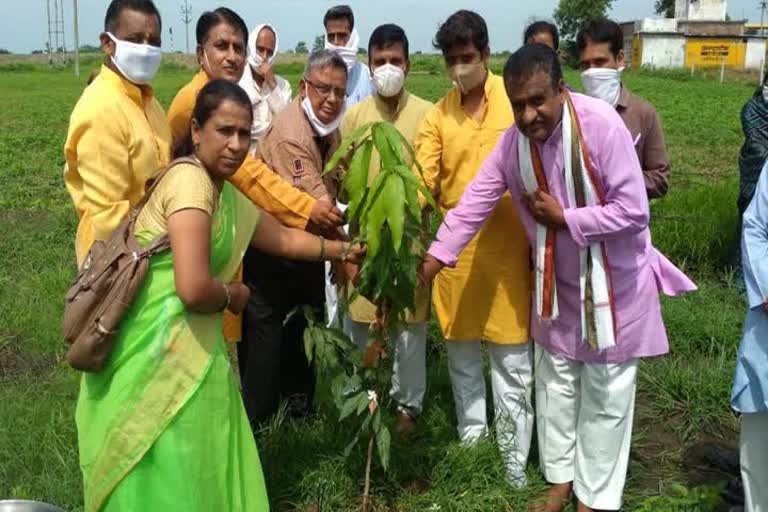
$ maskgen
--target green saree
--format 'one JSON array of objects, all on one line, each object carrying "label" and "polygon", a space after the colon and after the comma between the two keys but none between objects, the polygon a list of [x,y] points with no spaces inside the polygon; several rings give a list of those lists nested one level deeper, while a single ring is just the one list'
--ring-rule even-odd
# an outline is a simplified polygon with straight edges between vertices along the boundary
[{"label": "green saree", "polygon": [[[102,372],[83,374],[76,413],[81,467],[84,479],[85,507],[86,512],[105,511],[268,511],[268,503],[263,476],[255,443],[229,363],[222,333],[222,314],[199,314],[187,312],[175,292],[172,255],[168,252],[153,258],[141,292],[121,324],[119,336],[107,365]],[[258,210],[228,183],[223,188],[212,219],[211,272],[221,281],[228,282],[233,278],[258,222]],[[145,244],[158,233],[141,233],[136,236]]]}]

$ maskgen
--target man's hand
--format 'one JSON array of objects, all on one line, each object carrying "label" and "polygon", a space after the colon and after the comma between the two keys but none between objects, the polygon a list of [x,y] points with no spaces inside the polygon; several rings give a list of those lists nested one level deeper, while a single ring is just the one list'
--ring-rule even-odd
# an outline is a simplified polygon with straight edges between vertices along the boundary
[{"label": "man's hand", "polygon": [[343,213],[328,200],[320,199],[314,205],[310,214],[310,222],[308,223],[307,230],[313,232],[317,232],[317,230],[334,230],[339,226],[344,225],[344,218]]},{"label": "man's hand", "polygon": [[230,299],[228,307],[229,311],[235,314],[240,314],[244,309],[249,299],[250,293],[250,288],[241,282],[232,282],[227,285],[229,292]]},{"label": "man's hand", "polygon": [[263,62],[257,71],[257,74],[264,78],[265,82],[269,85],[270,89],[274,90],[277,86],[277,83],[272,66],[267,62]]},{"label": "man's hand", "polygon": [[524,193],[523,196],[527,204],[528,209],[537,222],[546,226],[558,229],[565,228],[566,226],[562,207],[554,197],[538,188],[534,193]]},{"label": "man's hand", "polygon": [[434,257],[428,254],[426,254],[417,272],[417,287],[425,287],[429,285],[435,277],[445,265]]}]

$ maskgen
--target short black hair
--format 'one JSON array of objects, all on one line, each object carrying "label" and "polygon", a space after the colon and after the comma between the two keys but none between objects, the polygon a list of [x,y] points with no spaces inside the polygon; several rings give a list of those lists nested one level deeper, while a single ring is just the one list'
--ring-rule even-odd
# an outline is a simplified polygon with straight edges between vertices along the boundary
[{"label": "short black hair", "polygon": [[503,75],[505,84],[512,83],[518,84],[526,81],[537,72],[542,71],[548,74],[550,78],[550,84],[553,90],[556,90],[562,79],[562,71],[558,54],[548,46],[540,43],[524,45],[510,56],[504,68]]},{"label": "short black hair", "polygon": [[369,40],[368,51],[369,57],[374,48],[379,49],[386,48],[394,44],[398,43],[402,44],[406,61],[409,60],[409,42],[405,31],[399,26],[395,24],[384,24],[376,28],[372,33]]},{"label": "short black hair", "polygon": [[340,5],[329,8],[324,16],[323,23],[326,28],[329,20],[335,20],[346,19],[349,23],[350,31],[354,29],[354,22],[355,24],[354,15],[352,9],[347,5]]},{"label": "short black hair", "polygon": [[552,37],[555,47],[554,49],[556,52],[559,48],[559,33],[557,27],[552,23],[545,21],[538,21],[529,25],[526,29],[524,35],[523,44],[527,44],[532,42],[531,39],[539,33],[549,33]]},{"label": "short black hair", "polygon": [[196,36],[197,44],[201,46],[205,44],[209,36],[211,29],[220,24],[225,23],[242,32],[244,39],[244,43],[247,44],[249,34],[248,29],[243,19],[237,13],[226,7],[220,7],[212,11],[207,11],[202,14],[198,20],[196,27]]},{"label": "short black hair", "polygon": [[576,47],[579,54],[584,51],[590,42],[600,44],[609,43],[611,52],[614,57],[618,57],[619,53],[623,48],[624,42],[624,36],[620,26],[614,21],[604,18],[596,18],[587,21],[578,32],[576,40]]},{"label": "short black hair", "polygon": [[[252,105],[248,96],[238,84],[222,79],[218,79],[208,82],[198,93],[192,115],[193,118],[201,128],[207,122],[224,101],[229,100],[241,106],[252,116]],[[173,159],[191,155],[195,152],[191,134],[191,122],[185,137],[178,141],[173,150]]]},{"label": "short black hair", "polygon": [[162,21],[160,13],[152,0],[112,0],[109,5],[106,12],[104,24],[104,32],[114,32],[119,17],[123,10],[128,9],[140,12],[149,15],[153,15],[158,18],[158,22],[162,32]]},{"label": "short black hair", "polygon": [[433,42],[433,46],[443,52],[448,51],[455,46],[464,45],[471,43],[481,52],[485,51],[489,46],[488,30],[485,20],[478,14],[472,11],[466,10],[460,10],[453,14],[440,26]]}]

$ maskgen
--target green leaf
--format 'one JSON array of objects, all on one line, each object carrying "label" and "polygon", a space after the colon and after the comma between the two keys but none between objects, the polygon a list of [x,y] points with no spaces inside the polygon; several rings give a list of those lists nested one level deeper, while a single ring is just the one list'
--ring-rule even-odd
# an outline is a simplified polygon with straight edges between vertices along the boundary
[{"label": "green leaf", "polygon": [[420,180],[405,166],[399,166],[394,169],[406,182],[410,182],[411,184],[416,186],[425,198],[428,203],[435,211],[439,211],[436,203],[432,195]]},{"label": "green leaf", "polygon": [[368,433],[369,428],[371,424],[372,417],[369,414],[362,423],[360,428],[359,433],[362,434]]},{"label": "green leaf", "polygon": [[381,245],[382,237],[382,230],[386,217],[386,206],[384,201],[380,200],[376,200],[367,214],[366,225],[366,231],[367,247],[366,258],[375,258]]},{"label": "green leaf", "polygon": [[415,152],[409,141],[406,138],[395,126],[390,123],[381,123],[381,129],[386,135],[391,147],[395,148],[400,154],[401,160],[406,161],[402,156],[402,149],[404,147],[410,159],[409,163],[413,163],[417,161]]},{"label": "green leaf", "polygon": [[305,353],[308,362],[312,362],[313,358],[315,342],[314,332],[315,328],[309,325],[305,330],[303,334]]},{"label": "green leaf", "polygon": [[393,245],[396,253],[402,244],[405,212],[405,195],[403,179],[397,174],[392,174],[387,180],[386,185],[382,193],[381,200],[384,204],[386,219],[391,231]]},{"label": "green leaf", "polygon": [[400,159],[391,146],[389,138],[384,127],[385,123],[383,122],[376,122],[371,128],[372,137],[381,160],[381,169],[390,168],[403,162],[401,157]]},{"label": "green leaf", "polygon": [[361,394],[365,396],[363,392],[360,392],[347,399],[341,408],[339,421],[341,422],[353,413],[356,409],[359,403]]},{"label": "green leaf", "polygon": [[373,416],[373,430],[376,435],[380,432],[382,423],[381,422],[381,407],[377,408]]},{"label": "green leaf", "polygon": [[[418,199],[418,187],[409,182],[408,183],[404,182],[405,201],[408,207],[408,211],[413,218],[414,221],[418,223],[420,232],[420,228],[422,212],[420,203]],[[398,166],[399,169],[406,166]],[[399,175],[402,171],[402,168],[398,173]]]},{"label": "green leaf", "polygon": [[369,403],[369,399],[368,398],[367,393],[361,393],[357,407],[356,413],[359,415],[365,410],[367,409]]},{"label": "green leaf", "polygon": [[345,457],[348,457],[353,449],[357,444],[359,440],[359,436],[356,435],[350,443],[345,447],[344,452],[343,452]]},{"label": "green leaf", "polygon": [[390,455],[391,438],[389,430],[386,427],[382,427],[376,435],[376,439],[377,451],[384,470],[387,471],[389,463]]},{"label": "green leaf", "polygon": [[367,140],[363,144],[354,154],[350,167],[344,177],[343,183],[349,197],[349,218],[351,219],[355,217],[365,195],[368,189],[368,179],[371,156],[373,148],[373,140]]},{"label": "green leaf", "polygon": [[372,123],[368,123],[358,128],[342,141],[338,148],[326,165],[324,169],[324,174],[331,172],[337,167],[341,159],[345,157],[349,152],[350,149],[357,140],[371,127]]}]

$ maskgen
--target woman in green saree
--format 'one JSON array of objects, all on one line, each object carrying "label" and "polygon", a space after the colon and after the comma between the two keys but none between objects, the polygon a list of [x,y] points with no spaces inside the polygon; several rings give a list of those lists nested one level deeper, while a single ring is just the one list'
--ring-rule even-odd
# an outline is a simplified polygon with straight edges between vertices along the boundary
[{"label": "woman in green saree", "polygon": [[269,506],[256,446],[227,357],[222,331],[222,310],[241,312],[250,293],[244,284],[231,281],[249,244],[276,255],[303,260],[334,259],[359,260],[362,251],[337,241],[326,241],[303,231],[285,228],[266,213],[261,213],[225,179],[241,166],[250,145],[251,106],[246,93],[235,84],[218,79],[207,84],[199,94],[194,111],[191,134],[194,162],[177,163],[166,173],[137,219],[136,236],[144,245],[166,230],[171,240],[171,251],[153,257],[142,290],[121,324],[111,357],[102,372],[83,374],[76,414],[86,511],[268,511]]}]

